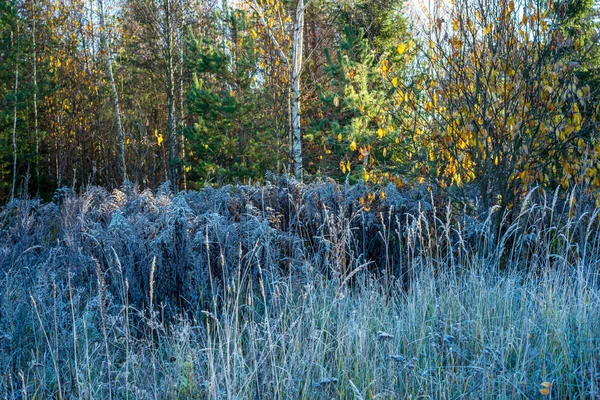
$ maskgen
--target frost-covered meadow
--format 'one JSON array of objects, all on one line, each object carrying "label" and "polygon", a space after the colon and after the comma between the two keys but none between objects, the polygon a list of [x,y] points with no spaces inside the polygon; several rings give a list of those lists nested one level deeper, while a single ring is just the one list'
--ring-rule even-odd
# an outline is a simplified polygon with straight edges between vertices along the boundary
[{"label": "frost-covered meadow", "polygon": [[112,192],[94,186],[79,194],[66,190],[58,191],[52,202],[22,199],[11,202],[0,210],[0,394],[6,399],[146,399],[181,398],[267,399],[474,398],[598,398],[600,394],[600,288],[599,284],[600,242],[598,210],[587,208],[571,194],[531,192],[511,222],[502,223],[497,237],[491,217],[479,217],[476,206],[457,209],[423,185],[402,192],[389,185],[366,212],[359,199],[369,196],[364,185],[345,186],[327,182],[302,185],[291,179],[276,177],[262,186],[229,186],[172,194],[166,184],[156,191],[140,191],[130,184]]}]

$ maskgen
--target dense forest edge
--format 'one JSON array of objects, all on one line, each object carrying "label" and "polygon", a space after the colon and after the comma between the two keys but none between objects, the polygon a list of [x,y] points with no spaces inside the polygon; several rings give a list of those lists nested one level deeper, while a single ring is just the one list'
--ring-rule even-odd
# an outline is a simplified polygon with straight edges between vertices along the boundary
[{"label": "dense forest edge", "polygon": [[529,188],[540,186],[552,192],[559,185],[565,193],[577,185],[596,197],[600,183],[600,142],[598,138],[599,76],[598,4],[592,0],[561,1],[463,0],[426,6],[419,2],[360,0],[350,2],[266,0],[207,1],[185,0],[11,0],[0,5],[0,202],[22,195],[50,200],[57,188],[68,187],[80,191],[91,185],[118,189],[126,180],[152,190],[168,180],[176,190],[262,181],[268,171],[293,174],[298,180],[328,177],[340,183],[362,181],[377,188],[427,183],[458,199],[476,189],[484,207],[518,208]]}]

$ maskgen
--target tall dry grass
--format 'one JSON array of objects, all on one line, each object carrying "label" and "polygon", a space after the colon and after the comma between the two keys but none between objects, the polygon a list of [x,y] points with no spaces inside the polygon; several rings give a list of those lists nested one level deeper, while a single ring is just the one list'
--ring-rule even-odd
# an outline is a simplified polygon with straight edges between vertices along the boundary
[{"label": "tall dry grass", "polygon": [[496,236],[491,216],[459,211],[426,198],[409,203],[420,194],[386,192],[386,201],[367,213],[355,207],[361,188],[286,186],[238,188],[177,195],[122,190],[109,195],[96,188],[80,196],[69,194],[51,205],[24,200],[7,205],[0,216],[0,392],[5,399],[74,398],[88,399],[241,398],[279,399],[380,398],[541,398],[542,383],[551,383],[549,398],[600,398],[600,308],[598,211],[557,193],[532,192]]}]

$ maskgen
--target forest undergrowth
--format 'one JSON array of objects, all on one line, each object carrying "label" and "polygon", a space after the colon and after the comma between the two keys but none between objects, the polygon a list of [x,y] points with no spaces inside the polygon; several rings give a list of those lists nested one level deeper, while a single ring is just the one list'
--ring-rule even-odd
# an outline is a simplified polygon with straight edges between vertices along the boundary
[{"label": "forest undergrowth", "polygon": [[167,399],[182,398],[264,399],[525,398],[600,398],[600,238],[598,210],[571,193],[532,191],[508,217],[495,219],[493,211],[480,210],[477,203],[456,206],[425,185],[401,191],[391,184],[374,197],[367,212],[363,203],[370,193],[364,185],[342,185],[326,182],[303,185],[286,178],[276,177],[262,186],[229,186],[172,194],[167,184],[155,191],[141,191],[129,184],[111,192],[94,186],[79,194],[66,189],[57,192],[52,202],[27,199],[14,200],[0,210],[0,392],[5,399]]}]

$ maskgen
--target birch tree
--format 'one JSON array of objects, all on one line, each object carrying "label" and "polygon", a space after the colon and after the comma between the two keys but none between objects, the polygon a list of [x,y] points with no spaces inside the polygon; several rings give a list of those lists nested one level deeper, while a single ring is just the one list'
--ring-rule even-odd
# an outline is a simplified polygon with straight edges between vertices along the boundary
[{"label": "birch tree", "polygon": [[293,169],[295,177],[301,181],[303,177],[301,109],[300,103],[301,91],[301,81],[300,81],[303,65],[303,48],[304,26],[304,17],[306,5],[304,0],[298,0],[296,8],[296,14],[293,26],[292,53],[291,62],[282,44],[277,39],[271,28],[272,25],[267,22],[263,11],[256,0],[248,0],[247,4],[254,10],[273,44],[277,50],[282,62],[286,65],[290,78],[290,86],[288,90],[288,94],[290,103],[288,113],[290,129],[290,170]]},{"label": "birch tree", "polygon": [[300,105],[300,96],[301,92],[300,77],[302,71],[303,53],[304,15],[304,0],[298,0],[294,28],[293,51],[293,56],[291,76],[292,94],[292,141],[291,148],[294,172],[297,179],[301,181],[303,177],[302,170],[302,139]]},{"label": "birch tree", "polygon": [[546,4],[531,4],[525,1],[504,0],[499,2],[487,0],[474,4],[468,0],[456,0],[447,16],[448,23],[432,23],[432,39],[423,54],[432,72],[423,84],[425,97],[416,121],[421,132],[414,138],[425,146],[420,158],[423,170],[433,165],[434,180],[442,187],[461,187],[467,182],[479,189],[484,211],[497,206],[494,223],[497,229],[505,210],[517,210],[527,191],[537,185],[553,189],[560,184],[565,190],[575,184],[597,190],[600,185],[598,156],[600,148],[597,139],[597,122],[586,115],[594,112],[596,105],[590,104],[591,88],[577,78],[571,61],[562,57],[556,44],[557,31]]},{"label": "birch tree", "polygon": [[115,116],[117,125],[118,156],[120,173],[122,181],[125,182],[127,178],[125,155],[125,142],[123,128],[121,120],[118,93],[116,88],[112,65],[112,62],[109,43],[107,35],[107,28],[105,20],[104,5],[103,0],[98,0],[101,28],[101,39],[105,52],[105,58],[110,84],[115,112]]}]

